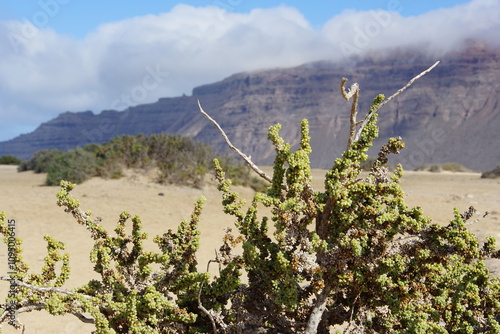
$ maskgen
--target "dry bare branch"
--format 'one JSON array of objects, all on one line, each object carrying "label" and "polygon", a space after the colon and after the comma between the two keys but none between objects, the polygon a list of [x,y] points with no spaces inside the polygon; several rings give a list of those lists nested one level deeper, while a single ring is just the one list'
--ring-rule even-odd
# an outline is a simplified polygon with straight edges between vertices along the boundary
[{"label": "dry bare branch", "polygon": [[379,107],[375,110],[379,110],[382,107],[400,94],[412,85],[415,81],[419,79],[423,76],[428,73],[437,66],[440,62],[441,61],[437,61],[430,67],[426,70],[422,72],[418,75],[411,79],[405,86],[400,89],[386,100],[379,105]]},{"label": "dry bare branch", "polygon": [[204,111],[199,100],[198,101],[198,105],[201,113],[213,123],[217,128],[220,132],[223,137],[230,148],[240,156],[250,167],[253,170],[261,177],[267,181],[272,183],[272,178],[270,177],[251,161],[251,159],[232,144],[224,131],[216,121],[209,115]]},{"label": "dry bare branch", "polygon": [[[36,310],[40,310],[44,308],[44,304],[42,303],[36,303],[38,304],[34,304],[22,307],[16,310],[15,311],[15,315],[14,322],[13,326],[18,329],[23,329],[22,333],[24,333],[25,326],[24,325],[19,319],[17,316],[18,313],[29,312]],[[0,331],[2,327],[1,324],[7,317],[11,315],[11,311],[7,309],[0,317]]]},{"label": "dry bare branch", "polygon": [[38,303],[36,304],[28,305],[20,308],[16,310],[16,314],[21,313],[29,312],[39,310],[43,310],[45,306],[45,304],[43,303]]},{"label": "dry bare branch", "polygon": [[374,113],[378,112],[378,110],[396,97],[403,92],[412,85],[415,81],[419,79],[423,76],[428,73],[437,66],[440,62],[440,61],[435,62],[433,65],[410,80],[405,86],[400,89],[386,100],[379,105],[378,107],[368,114],[366,116],[360,127],[357,132],[355,137],[354,140],[355,141],[359,140],[360,137],[363,129],[366,125]]},{"label": "dry bare branch", "polygon": [[344,330],[343,333],[349,333],[349,330],[353,322],[354,312],[355,308],[354,308],[357,301],[359,298],[360,294],[359,292],[357,296],[356,296],[352,306],[350,314],[350,318],[347,326]]},{"label": "dry bare branch", "polygon": [[[10,312],[8,311],[4,311],[4,312],[0,317],[0,325],[10,314]],[[1,324],[0,327],[1,329]]]},{"label": "dry bare branch", "polygon": [[345,84],[348,79],[346,78],[342,78],[341,85],[341,93],[344,98],[348,101],[352,96],[353,100],[351,108],[350,119],[350,132],[347,147],[348,150],[351,147],[355,140],[355,135],[357,123],[356,116],[357,118],[357,109],[359,93],[360,89],[358,84],[354,83],[348,91],[345,90]]},{"label": "dry bare branch", "polygon": [[[63,289],[56,287],[38,287],[12,278],[7,276],[0,276],[0,280],[9,281],[14,282],[18,286],[22,286],[38,292],[55,292],[64,294],[69,295],[73,295],[76,293],[69,290]],[[43,310],[46,305],[43,303],[36,303],[38,304],[33,304],[22,307],[16,310],[16,314],[20,313],[29,312],[36,310]],[[95,323],[95,319],[85,317],[84,315],[78,312],[72,312],[72,314],[78,318],[82,322],[91,324]],[[0,323],[4,320],[8,313],[9,312],[4,312],[0,318]],[[80,295],[86,299],[90,299],[93,297],[86,295]]]},{"label": "dry bare branch", "polygon": [[[7,276],[0,276],[0,280],[8,281],[12,282],[12,281],[18,286],[20,286],[28,288],[35,291],[42,292],[55,292],[64,294],[69,295],[73,295],[76,293],[75,292],[68,290],[56,287],[38,287]],[[87,295],[79,294],[83,297],[87,299],[92,299],[92,297]]]},{"label": "dry bare branch", "polygon": [[217,328],[214,320],[210,312],[202,305],[201,300],[201,294],[203,286],[203,282],[202,281],[198,294],[198,307],[201,311],[207,315],[210,320],[212,325],[212,329],[214,334],[217,334]]},{"label": "dry bare branch", "polygon": [[341,93],[344,98],[348,101],[350,98],[359,93],[359,85],[356,83],[355,82],[347,92],[345,89],[345,84],[348,80],[348,79],[344,77],[341,82]]},{"label": "dry bare branch", "polygon": [[[44,303],[38,303],[36,304],[28,305],[20,308],[15,311],[16,314],[34,311],[42,310],[46,307]],[[92,318],[88,318],[82,314],[78,312],[72,312],[71,314],[75,316],[81,321],[85,323],[94,324],[95,320]],[[6,316],[10,314],[7,310],[0,318],[0,324],[6,317]],[[16,320],[20,323],[19,321],[16,316]]]},{"label": "dry bare branch", "polygon": [[82,314],[78,312],[73,312],[72,314],[78,318],[78,319],[84,323],[94,324],[95,322],[96,321],[92,318],[88,318],[86,317]]}]

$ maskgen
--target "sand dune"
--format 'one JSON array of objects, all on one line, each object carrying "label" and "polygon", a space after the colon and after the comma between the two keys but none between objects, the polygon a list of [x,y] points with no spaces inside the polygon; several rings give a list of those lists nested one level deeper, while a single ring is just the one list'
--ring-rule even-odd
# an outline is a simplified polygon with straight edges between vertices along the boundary
[{"label": "sand dune", "polygon": [[[102,218],[103,225],[113,230],[120,213],[126,211],[142,218],[144,228],[149,234],[149,246],[153,246],[151,239],[156,235],[176,228],[181,221],[189,218],[195,201],[203,195],[207,198],[200,225],[201,235],[201,249],[198,254],[200,270],[204,270],[208,260],[214,257],[214,250],[220,246],[224,228],[233,226],[233,218],[222,214],[221,197],[212,181],[202,189],[160,185],[153,182],[138,172],[129,171],[126,177],[116,180],[92,179],[76,187],[72,195],[80,200],[82,210],[91,210],[94,216]],[[45,253],[43,235],[47,234],[65,243],[71,258],[72,272],[66,287],[73,288],[95,277],[88,256],[92,243],[86,230],[75,222],[73,218],[56,205],[56,194],[60,188],[42,186],[45,175],[29,172],[17,173],[14,166],[0,166],[0,211],[6,211],[9,218],[16,220],[16,232],[24,241],[24,257],[32,266],[33,272],[39,272]],[[482,240],[489,235],[500,238],[500,180],[481,180],[478,173],[450,173],[406,172],[401,184],[407,195],[407,203],[412,206],[419,205],[423,207],[424,213],[440,223],[444,223],[453,217],[453,207],[463,211],[473,204],[477,210],[477,218],[482,217],[487,210],[488,216],[470,227]],[[26,325],[25,333],[91,333],[93,326],[82,323],[73,316],[54,317],[42,312],[34,312],[20,317]],[[0,274],[5,274],[7,270],[6,252],[2,250],[0,254]],[[313,186],[320,190],[323,171],[315,169]],[[243,198],[251,199],[253,192],[248,188],[235,187]],[[7,282],[0,282],[0,296],[3,300],[8,286]],[[500,273],[500,266],[497,260],[488,264],[496,274]],[[3,333],[21,333],[8,326],[4,326]]]}]

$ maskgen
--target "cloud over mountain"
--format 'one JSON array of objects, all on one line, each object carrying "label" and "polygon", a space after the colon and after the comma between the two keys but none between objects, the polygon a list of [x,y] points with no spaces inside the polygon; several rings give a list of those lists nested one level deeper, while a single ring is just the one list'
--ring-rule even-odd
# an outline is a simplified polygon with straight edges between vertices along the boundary
[{"label": "cloud over mountain", "polygon": [[[333,17],[319,30],[314,29],[298,10],[285,6],[268,9],[257,9],[245,14],[228,12],[221,8],[178,5],[169,12],[158,15],[148,15],[102,25],[81,40],[58,34],[49,28],[50,22],[43,25],[35,20],[15,21],[0,21],[0,114],[2,118],[0,140],[8,139],[19,133],[33,130],[40,122],[49,120],[64,111],[116,109],[122,110],[131,105],[156,101],[160,97],[190,94],[192,87],[221,79],[235,72],[264,68],[292,66],[311,61],[326,59],[340,61],[356,54],[399,47],[420,47],[436,57],[460,47],[465,39],[476,39],[500,45],[500,0],[475,0],[467,4],[434,11],[416,17],[404,17],[399,14],[404,4],[398,1],[388,1],[388,7],[377,11],[345,11]],[[62,8],[58,15],[65,15]]]}]

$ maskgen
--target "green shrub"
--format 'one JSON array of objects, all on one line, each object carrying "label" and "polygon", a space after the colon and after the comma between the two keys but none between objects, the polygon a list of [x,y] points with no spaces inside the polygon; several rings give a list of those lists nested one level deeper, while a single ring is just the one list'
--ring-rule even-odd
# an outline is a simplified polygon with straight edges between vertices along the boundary
[{"label": "green shrub", "polygon": [[456,163],[443,163],[442,165],[441,163],[441,167],[444,171],[457,172],[472,172],[472,170],[460,164]]},{"label": "green shrub", "polygon": [[0,165],[20,165],[23,161],[11,155],[5,155],[0,157]]},{"label": "green shrub", "polygon": [[75,183],[82,183],[95,175],[97,166],[95,155],[82,149],[77,149],[68,151],[57,156],[48,166],[47,171],[46,185],[52,186],[59,185],[62,180]]},{"label": "green shrub", "polygon": [[494,169],[490,171],[484,172],[482,173],[481,178],[491,178],[489,179],[499,178],[500,176],[500,165]]},{"label": "green shrub", "polygon": [[434,172],[436,173],[445,171],[452,172],[471,172],[473,171],[460,164],[456,163],[444,163],[442,164],[435,164],[423,165],[416,168],[415,167],[415,171],[427,171]]},{"label": "green shrub", "polygon": [[161,183],[166,183],[187,185],[191,185],[200,188],[203,184],[204,176],[209,172],[210,163],[214,156],[212,149],[206,144],[202,144],[186,137],[175,136],[170,138],[164,145],[157,145],[153,146],[154,150],[151,152],[157,162],[159,169],[158,181]]},{"label": "green shrub", "polygon": [[[48,173],[46,183],[48,185],[58,185],[62,179],[76,183],[80,183],[94,176],[116,179],[122,177],[124,168],[133,168],[147,170],[154,168],[158,169],[157,181],[161,183],[193,186],[198,188],[202,187],[207,173],[211,171],[211,162],[215,154],[209,145],[187,137],[172,135],[155,134],[150,136],[140,134],[135,136],[126,135],[116,137],[109,141],[100,145],[94,144],[87,145],[80,149],[64,152],[57,150],[42,150],[35,153],[31,159],[23,163],[18,167],[18,171],[33,170],[37,173]],[[238,184],[262,190],[264,183],[256,177],[252,176],[249,169],[244,165],[226,157],[224,166]]]},{"label": "green shrub", "polygon": [[56,158],[63,154],[63,152],[59,150],[53,149],[48,150],[41,150],[34,153],[31,159],[20,164],[18,168],[19,172],[25,171],[32,170],[36,173],[47,173],[50,165]]},{"label": "green shrub", "polygon": [[230,157],[226,155],[218,158],[220,164],[222,169],[226,174],[228,178],[232,180],[232,184],[236,186],[247,186],[258,192],[265,192],[267,188],[267,184],[260,178],[254,175],[251,170],[247,165],[242,162]]},{"label": "green shrub", "polygon": [[[500,326],[500,279],[492,277],[484,262],[488,258],[500,258],[494,239],[490,237],[482,246],[467,228],[467,221],[473,217],[474,209],[470,208],[462,214],[456,209],[450,223],[443,226],[433,223],[420,209],[407,206],[400,184],[403,171],[399,164],[391,174],[386,166],[389,154],[397,154],[405,146],[400,138],[391,138],[382,147],[368,174],[362,172],[360,163],[367,159],[367,151],[378,136],[377,113],[383,102],[383,96],[378,96],[357,133],[351,131],[348,147],[326,173],[323,192],[312,189],[309,156],[311,152],[308,121],[302,120],[300,146],[295,152],[279,135],[280,124],[269,127],[269,137],[276,150],[273,176],[265,193],[257,193],[248,204],[235,193],[218,160],[214,160],[216,177],[225,213],[234,216],[236,235],[229,228],[215,257],[220,271],[215,277],[197,270],[196,253],[199,246],[198,224],[204,198],[195,203],[192,218],[181,223],[176,232],[170,230],[155,237],[157,251],[145,251],[143,243],[147,237],[139,217],[131,218],[131,234],[126,233],[130,215],[125,212],[120,215],[113,234],[105,229],[98,218],[93,219],[70,194],[75,185],[64,181],[57,196],[59,205],[87,230],[94,241],[89,257],[99,277],[76,289],[68,290],[62,287],[69,274],[69,260],[62,244],[46,236],[48,253],[41,274],[28,274],[29,267],[22,258],[21,240],[11,236],[5,214],[0,214],[0,232],[9,248],[9,256],[17,265],[17,271],[9,279],[19,286],[19,291],[0,305],[3,313],[13,306],[16,322],[18,313],[43,309],[54,315],[71,314],[94,324],[97,334],[126,333],[281,333],[328,334],[331,326],[348,324],[345,333],[384,333],[407,334],[440,333],[498,333]],[[356,112],[351,113],[351,126],[357,127]],[[238,244],[242,246],[242,252],[234,253]],[[270,217],[261,214],[260,209],[270,213]]]}]

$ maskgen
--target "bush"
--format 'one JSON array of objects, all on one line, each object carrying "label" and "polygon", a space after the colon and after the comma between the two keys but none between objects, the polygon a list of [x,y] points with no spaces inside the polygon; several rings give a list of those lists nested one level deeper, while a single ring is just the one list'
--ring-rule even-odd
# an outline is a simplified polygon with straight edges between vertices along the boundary
[{"label": "bush", "polygon": [[23,161],[11,155],[5,155],[0,157],[0,165],[20,165],[22,162]]},{"label": "bush", "polygon": [[456,163],[443,163],[442,165],[441,163],[441,167],[444,171],[457,172],[472,172],[474,171],[460,164]]},{"label": "bush", "polygon": [[218,158],[218,160],[223,171],[224,171],[228,178],[232,180],[232,184],[236,186],[240,185],[243,186],[247,186],[258,192],[263,192],[267,191],[267,185],[263,182],[261,178],[255,176],[251,173],[251,169],[247,165],[242,162],[230,157],[225,156]]},{"label": "bush", "polygon": [[[117,137],[101,145],[89,144],[80,149],[64,152],[57,150],[42,150],[35,153],[31,159],[23,163],[18,167],[18,171],[33,170],[37,173],[47,173],[46,185],[58,185],[62,179],[78,184],[94,176],[106,178],[122,178],[124,168],[137,168],[145,170],[152,168],[158,168],[157,181],[161,183],[193,186],[198,188],[202,187],[206,174],[210,172],[211,166],[211,161],[215,155],[211,147],[207,144],[199,142],[191,138],[173,135],[162,135],[156,134],[149,136],[139,134],[135,136],[126,135]],[[230,174],[238,184],[251,187],[255,190],[263,188],[264,183],[259,179],[251,176],[249,169],[245,166],[227,158],[222,158],[226,162],[223,167],[230,170]]]},{"label": "bush", "polygon": [[484,172],[482,173],[481,178],[488,178],[492,179],[500,177],[500,165],[494,169],[490,171]]},{"label": "bush", "polygon": [[76,149],[60,154],[51,162],[47,168],[47,172],[46,185],[52,186],[59,185],[62,180],[68,180],[69,182],[82,183],[95,175],[97,166],[96,158],[92,153],[82,149]]},{"label": "bush", "polygon": [[363,160],[360,164],[360,167],[362,171],[369,172],[372,168],[373,164],[375,163],[376,159],[372,157],[368,157],[364,162]]},{"label": "bush", "polygon": [[453,172],[472,172],[472,170],[467,168],[464,166],[460,164],[456,163],[445,163],[441,164],[437,164],[423,165],[416,168],[415,167],[415,171],[421,171],[440,172],[446,171]]},{"label": "bush", "polygon": [[[21,239],[11,240],[5,214],[0,214],[0,229],[17,270],[11,279],[20,289],[1,306],[6,313],[8,305],[19,312],[43,308],[54,315],[73,314],[83,321],[93,322],[98,334],[123,333],[312,333],[326,334],[333,325],[348,324],[347,333],[498,333],[500,329],[500,280],[491,276],[483,261],[487,258],[500,258],[500,251],[495,248],[495,240],[491,238],[481,247],[477,239],[465,226],[474,213],[473,207],[461,214],[457,209],[450,223],[444,226],[433,224],[420,208],[407,207],[399,182],[404,170],[399,164],[391,175],[386,167],[389,154],[398,154],[404,145],[401,138],[391,138],[382,147],[367,176],[361,176],[361,163],[367,159],[366,153],[379,133],[375,122],[384,96],[378,96],[358,132],[351,131],[348,147],[325,174],[325,191],[313,191],[311,184],[309,132],[307,119],[302,121],[300,147],[296,152],[279,136],[280,124],[269,128],[269,137],[276,151],[273,176],[266,192],[256,194],[248,206],[233,190],[218,160],[213,161],[225,213],[234,216],[237,235],[228,229],[215,260],[219,266],[219,274],[213,278],[207,273],[197,271],[196,254],[199,244],[198,224],[204,199],[196,203],[190,220],[181,223],[177,232],[169,231],[154,237],[158,251],[144,251],[143,242],[147,237],[139,217],[133,217],[131,234],[125,232],[130,215],[125,212],[121,214],[113,234],[104,229],[98,218],[93,219],[70,194],[75,185],[64,181],[57,196],[59,205],[89,231],[94,244],[89,257],[99,278],[73,290],[61,288],[69,275],[69,261],[61,243],[47,237],[48,253],[41,275],[28,274],[28,267],[22,258]],[[262,207],[270,209],[271,217],[258,215]],[[241,243],[243,253],[234,253],[235,246]],[[354,111],[351,120],[354,129],[357,123]],[[15,326],[20,324],[14,312]]]},{"label": "bush", "polygon": [[63,152],[55,149],[49,150],[42,150],[35,152],[30,160],[24,162],[19,165],[18,170],[20,172],[32,170],[36,173],[47,173],[50,165],[56,158],[63,154]]},{"label": "bush", "polygon": [[190,138],[177,136],[170,138],[169,142],[164,143],[163,147],[159,145],[154,145],[152,152],[158,165],[160,172],[157,179],[161,183],[170,183],[187,185],[191,185],[200,188],[203,184],[204,177],[209,170],[210,162],[214,155],[212,149],[206,144],[199,143]]}]

